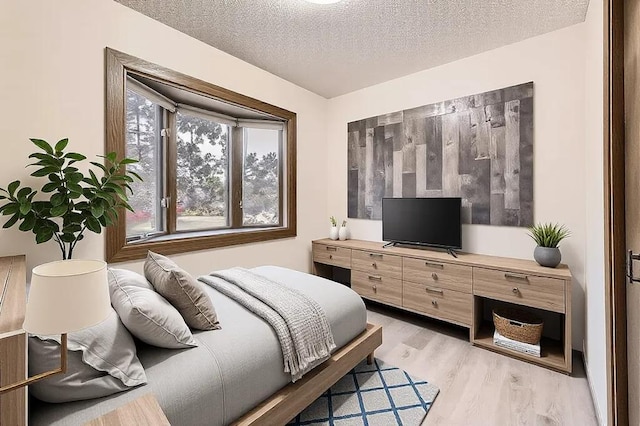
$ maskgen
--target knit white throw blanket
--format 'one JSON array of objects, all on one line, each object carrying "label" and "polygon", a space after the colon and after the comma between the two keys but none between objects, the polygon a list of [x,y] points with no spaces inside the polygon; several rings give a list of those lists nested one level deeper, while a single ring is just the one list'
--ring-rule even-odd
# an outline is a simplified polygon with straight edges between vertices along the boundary
[{"label": "knit white throw blanket", "polygon": [[234,300],[269,323],[276,333],[281,346],[284,360],[284,371],[291,374],[293,383],[307,372],[328,358],[332,350],[336,347],[329,323],[324,312],[317,302],[294,289],[242,268],[232,268],[225,270],[213,272],[208,276],[203,276],[198,279]]}]

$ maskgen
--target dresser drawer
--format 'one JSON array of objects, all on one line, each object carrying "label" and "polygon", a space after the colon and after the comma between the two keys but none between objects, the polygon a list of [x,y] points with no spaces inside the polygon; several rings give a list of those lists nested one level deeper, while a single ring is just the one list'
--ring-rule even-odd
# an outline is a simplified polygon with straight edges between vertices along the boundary
[{"label": "dresser drawer", "polygon": [[352,270],[351,275],[351,288],[363,297],[391,304],[398,306],[402,306],[402,281],[398,279],[386,277],[377,274],[362,272],[363,271]]},{"label": "dresser drawer", "polygon": [[434,287],[438,287],[468,293],[472,293],[472,267],[411,258],[403,258],[403,280]]},{"label": "dresser drawer", "polygon": [[352,269],[354,269],[370,273],[392,278],[402,279],[402,257],[398,256],[384,254],[359,250],[353,250],[352,255]]},{"label": "dresser drawer", "polygon": [[557,312],[565,313],[565,281],[558,279],[480,268],[473,268],[473,294],[477,295]]},{"label": "dresser drawer", "polygon": [[470,294],[439,287],[429,286],[411,282],[403,281],[403,307],[427,314],[433,317],[454,322],[465,325],[471,325],[472,321],[472,314],[473,296]]},{"label": "dresser drawer", "polygon": [[317,244],[313,243],[313,261],[315,262],[347,268],[347,269],[351,267],[351,249],[322,244]]}]

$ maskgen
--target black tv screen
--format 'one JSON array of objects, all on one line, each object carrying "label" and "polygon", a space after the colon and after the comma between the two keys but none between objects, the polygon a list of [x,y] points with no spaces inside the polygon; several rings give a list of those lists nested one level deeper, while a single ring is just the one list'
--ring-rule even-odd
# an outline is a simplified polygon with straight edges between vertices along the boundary
[{"label": "black tv screen", "polygon": [[461,198],[384,198],[382,204],[383,241],[424,245],[452,249],[461,249]]}]

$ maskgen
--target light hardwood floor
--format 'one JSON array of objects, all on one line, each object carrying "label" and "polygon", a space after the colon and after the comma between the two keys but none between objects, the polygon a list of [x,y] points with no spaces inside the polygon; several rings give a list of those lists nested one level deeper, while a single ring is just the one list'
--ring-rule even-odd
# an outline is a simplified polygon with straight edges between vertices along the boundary
[{"label": "light hardwood floor", "polygon": [[423,425],[578,425],[582,426],[597,425],[594,409],[581,358],[574,356],[574,374],[569,376],[472,346],[468,341],[468,330],[392,309],[368,303],[368,322],[383,325],[383,343],[374,356],[439,386],[440,392]]}]

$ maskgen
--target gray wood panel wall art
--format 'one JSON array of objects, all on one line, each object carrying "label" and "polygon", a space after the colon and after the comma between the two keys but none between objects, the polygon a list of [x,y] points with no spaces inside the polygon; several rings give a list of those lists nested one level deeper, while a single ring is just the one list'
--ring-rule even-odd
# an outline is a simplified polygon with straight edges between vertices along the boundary
[{"label": "gray wood panel wall art", "polygon": [[533,82],[519,85],[356,121],[348,124],[348,218],[382,219],[382,197],[462,197],[462,223],[514,226],[533,226]]}]

